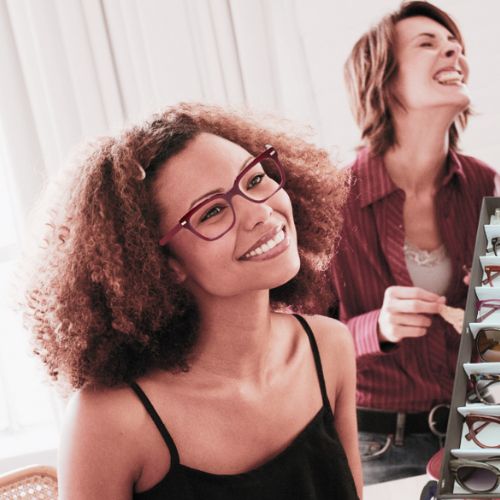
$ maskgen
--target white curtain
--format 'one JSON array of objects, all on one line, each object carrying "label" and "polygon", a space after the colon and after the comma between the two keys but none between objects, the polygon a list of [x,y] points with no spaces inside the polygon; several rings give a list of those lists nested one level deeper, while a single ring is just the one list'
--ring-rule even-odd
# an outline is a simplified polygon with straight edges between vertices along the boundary
[{"label": "white curtain", "polygon": [[314,103],[305,79],[283,77],[283,71],[296,75],[307,70],[300,41],[294,33],[294,3],[285,1],[171,0],[0,0],[0,127],[0,207],[2,215],[2,230],[0,234],[0,311],[2,326],[0,338],[0,463],[7,456],[55,447],[60,413],[57,398],[43,381],[41,368],[33,362],[20,318],[10,309],[9,297],[14,263],[20,252],[20,242],[34,201],[50,178],[65,164],[73,148],[85,140],[110,133],[165,106],[184,100],[195,100],[237,106],[247,105],[262,111],[278,113],[288,107],[292,115],[314,119]]}]

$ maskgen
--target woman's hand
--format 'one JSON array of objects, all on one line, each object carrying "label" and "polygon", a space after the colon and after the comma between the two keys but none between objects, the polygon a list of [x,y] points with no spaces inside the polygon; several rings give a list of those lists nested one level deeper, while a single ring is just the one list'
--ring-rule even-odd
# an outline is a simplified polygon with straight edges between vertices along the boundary
[{"label": "woman's hand", "polygon": [[421,337],[427,333],[427,329],[431,324],[431,319],[426,315],[439,313],[446,298],[418,287],[392,286],[387,288],[384,295],[384,299],[378,322],[378,336],[380,342],[386,342],[397,343],[406,338],[410,338]]}]

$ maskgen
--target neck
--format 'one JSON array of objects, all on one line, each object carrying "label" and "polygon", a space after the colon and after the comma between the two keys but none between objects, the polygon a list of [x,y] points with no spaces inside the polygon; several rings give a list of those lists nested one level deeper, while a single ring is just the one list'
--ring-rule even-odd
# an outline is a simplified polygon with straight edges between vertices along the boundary
[{"label": "neck", "polygon": [[193,366],[211,373],[229,378],[239,379],[260,378],[265,371],[264,368],[268,360],[271,337],[271,312],[269,302],[269,290],[264,290],[231,297],[210,297],[210,299],[198,300],[198,305],[200,313],[200,326],[199,337],[193,353]]},{"label": "neck", "polygon": [[435,109],[431,114],[427,111],[414,111],[408,112],[397,111],[394,116],[397,144],[387,151],[384,156],[385,165],[390,176],[397,186],[407,192],[419,192],[435,189],[444,172],[445,162],[449,148],[448,132],[455,116]]}]

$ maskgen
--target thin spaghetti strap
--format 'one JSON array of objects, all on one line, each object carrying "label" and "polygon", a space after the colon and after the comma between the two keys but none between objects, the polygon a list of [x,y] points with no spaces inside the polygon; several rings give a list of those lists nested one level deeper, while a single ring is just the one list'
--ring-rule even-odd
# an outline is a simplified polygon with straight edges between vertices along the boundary
[{"label": "thin spaghetti strap", "polygon": [[171,464],[175,465],[179,464],[179,458],[178,451],[172,438],[155,409],[146,395],[141,388],[136,382],[131,382],[130,386],[134,391],[142,403],[161,434],[169,450],[171,459]]},{"label": "thin spaghetti strap", "polygon": [[305,319],[301,316],[297,314],[292,314],[299,322],[302,326],[308,336],[312,351],[319,383],[323,402],[323,404],[327,409],[331,411],[331,408],[326,389],[326,385],[323,372],[320,355],[315,338],[313,332],[311,328]]}]

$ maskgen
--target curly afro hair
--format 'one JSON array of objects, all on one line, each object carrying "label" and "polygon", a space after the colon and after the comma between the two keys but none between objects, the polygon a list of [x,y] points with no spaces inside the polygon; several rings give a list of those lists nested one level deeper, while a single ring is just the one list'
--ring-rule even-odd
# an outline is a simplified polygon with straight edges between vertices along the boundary
[{"label": "curly afro hair", "polygon": [[178,284],[167,262],[166,249],[159,246],[159,208],[153,203],[155,179],[166,161],[179,152],[199,133],[208,132],[230,140],[256,156],[268,144],[274,145],[287,172],[286,190],[292,201],[301,261],[301,271],[289,282],[271,291],[271,306],[275,309],[289,308],[303,313],[324,312],[330,301],[328,281],[325,270],[332,255],[341,224],[341,209],[347,195],[349,180],[345,171],[338,170],[331,164],[327,152],[287,132],[283,123],[271,119],[201,104],[184,103],[169,108],[143,124],[130,128],[117,137],[104,138],[90,146],[90,151],[69,172],[67,188],[59,190],[60,199],[51,201],[53,206],[40,249],[30,262],[34,271],[27,286],[23,307],[26,324],[33,333],[34,352],[42,359],[52,378],[75,389],[91,384],[113,386],[131,381],[152,369],[189,370],[189,354],[196,340],[198,319],[196,305],[189,293]]}]

